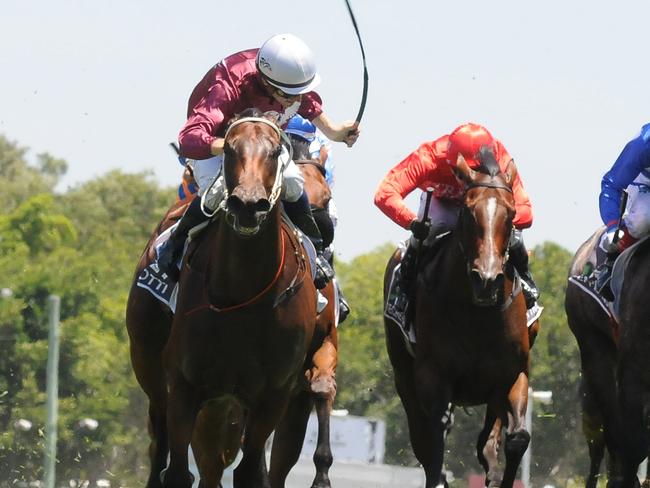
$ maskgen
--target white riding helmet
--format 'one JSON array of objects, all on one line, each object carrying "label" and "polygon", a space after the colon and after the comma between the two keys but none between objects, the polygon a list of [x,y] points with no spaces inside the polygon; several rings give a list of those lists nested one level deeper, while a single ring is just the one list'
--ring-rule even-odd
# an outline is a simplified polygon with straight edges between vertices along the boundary
[{"label": "white riding helmet", "polygon": [[257,67],[262,77],[270,84],[291,95],[299,95],[313,90],[320,82],[320,77],[317,72],[313,54],[309,47],[300,39],[291,33],[274,35],[263,44],[259,50],[256,60]]}]

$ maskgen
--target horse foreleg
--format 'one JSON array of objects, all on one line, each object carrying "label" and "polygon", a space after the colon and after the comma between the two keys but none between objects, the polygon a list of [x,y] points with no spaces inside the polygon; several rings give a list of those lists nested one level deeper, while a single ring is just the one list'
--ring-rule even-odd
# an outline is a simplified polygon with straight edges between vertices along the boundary
[{"label": "horse foreleg", "polygon": [[336,394],[335,372],[337,364],[336,332],[335,328],[329,337],[325,339],[323,343],[313,357],[314,366],[310,372],[310,387],[314,400],[318,421],[318,433],[317,446],[313,458],[316,469],[316,474],[311,488],[327,488],[331,486],[328,473],[333,461],[330,443],[330,414]]},{"label": "horse foreleg", "polygon": [[596,488],[600,471],[600,467],[605,453],[605,439],[603,433],[603,419],[594,398],[588,383],[584,378],[581,383],[582,425],[583,434],[587,443],[590,461],[589,472],[586,481],[586,488]]},{"label": "horse foreleg", "polygon": [[486,475],[486,486],[490,487],[495,486],[500,486],[503,476],[499,466],[498,455],[501,443],[501,437],[502,423],[501,419],[497,417],[492,409],[488,406],[486,413],[483,429],[480,434],[477,443],[477,455],[479,462],[484,468]]},{"label": "horse foreleg", "polygon": [[517,470],[530,441],[530,435],[525,428],[525,416],[527,407],[528,395],[528,376],[522,371],[508,393],[508,427],[504,446],[506,461],[503,479],[501,486],[505,488],[509,488],[513,486]]},{"label": "horse foreleg", "polygon": [[199,397],[194,389],[180,374],[176,374],[171,379],[169,388],[168,403],[167,428],[169,437],[170,459],[169,467],[162,474],[164,487],[177,488],[191,488],[193,481],[193,477],[189,470],[188,461],[188,451],[199,407]]},{"label": "horse foreleg", "polygon": [[151,398],[149,406],[149,421],[148,423],[151,440],[149,448],[149,455],[151,463],[151,468],[146,488],[159,488],[161,485],[160,474],[165,468],[167,464],[168,444],[168,439],[166,419],[166,398],[163,396],[155,400]]},{"label": "horse foreleg", "polygon": [[275,430],[272,450],[269,476],[272,488],[284,488],[286,479],[291,469],[297,463],[303,444],[307,425],[313,402],[310,393],[304,390],[291,399],[282,421]]},{"label": "horse foreleg", "polygon": [[192,447],[201,478],[200,488],[219,488],[224,469],[234,461],[239,450],[243,428],[244,411],[240,403],[230,397],[225,397],[218,400],[214,400],[203,405],[197,417],[192,438]]},{"label": "horse foreleg", "polygon": [[288,404],[292,386],[288,384],[285,388],[267,391],[262,399],[248,415],[245,431],[242,459],[233,474],[233,488],[271,488],[270,481],[264,456],[264,449],[266,441],[275,428],[280,422]]},{"label": "horse foreleg", "polygon": [[315,407],[318,419],[318,433],[317,446],[313,458],[316,469],[316,474],[311,488],[330,488],[331,484],[329,478],[329,469],[333,462],[333,458],[330,443],[330,414],[334,399],[333,395],[323,396],[318,395],[315,400]]}]

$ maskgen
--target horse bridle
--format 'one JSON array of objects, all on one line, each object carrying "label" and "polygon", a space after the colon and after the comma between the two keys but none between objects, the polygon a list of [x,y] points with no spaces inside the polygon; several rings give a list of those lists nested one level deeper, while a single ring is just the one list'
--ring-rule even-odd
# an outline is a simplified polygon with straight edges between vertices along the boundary
[{"label": "horse bridle", "polygon": [[[278,160],[282,155],[278,156],[275,179],[268,199],[272,209],[279,199],[281,194],[283,181],[283,172],[292,159],[293,152],[289,138],[276,124],[264,117],[243,117],[230,124],[224,136],[225,141],[233,128],[244,123],[250,122],[257,123],[261,123],[273,128],[280,139],[280,145],[284,147],[288,156],[285,161]],[[219,209],[223,210],[226,216],[232,215],[227,206],[227,201],[229,194],[227,187],[224,184],[223,197],[219,206]],[[222,172],[225,182],[225,163],[222,167]],[[264,217],[260,222],[264,220]]]},{"label": "horse bridle", "polygon": [[[512,194],[513,194],[512,188],[499,182],[495,182],[492,176],[492,180],[488,182],[474,182],[467,184],[465,191],[465,195],[470,189],[477,188],[490,188],[500,190],[504,190]],[[458,243],[460,250],[466,261],[468,270],[468,275],[471,270],[470,268],[470,264],[467,258],[467,254],[465,250],[461,239],[458,239]],[[509,257],[509,251],[510,245],[508,244],[505,254],[504,259],[504,269]],[[514,231],[514,226],[511,230],[511,234],[508,240],[509,244],[511,236]],[[463,206],[464,210],[468,207]]]}]

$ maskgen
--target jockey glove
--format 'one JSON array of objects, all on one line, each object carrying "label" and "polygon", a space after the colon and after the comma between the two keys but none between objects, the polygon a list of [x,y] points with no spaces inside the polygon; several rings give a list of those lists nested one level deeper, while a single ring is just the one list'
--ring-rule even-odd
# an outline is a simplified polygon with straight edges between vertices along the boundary
[{"label": "jockey glove", "polygon": [[431,223],[427,220],[420,221],[414,220],[409,224],[409,229],[412,233],[415,238],[419,240],[423,240],[427,238],[431,229]]}]

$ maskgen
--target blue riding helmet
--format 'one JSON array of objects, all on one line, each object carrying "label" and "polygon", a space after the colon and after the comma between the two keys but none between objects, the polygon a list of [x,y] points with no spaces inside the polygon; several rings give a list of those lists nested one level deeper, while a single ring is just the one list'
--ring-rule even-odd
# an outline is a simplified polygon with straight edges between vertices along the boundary
[{"label": "blue riding helmet", "polygon": [[312,141],[316,136],[316,129],[315,125],[308,120],[299,115],[294,115],[289,121],[285,130],[286,134],[287,133],[293,134],[304,139],[308,141]]}]

